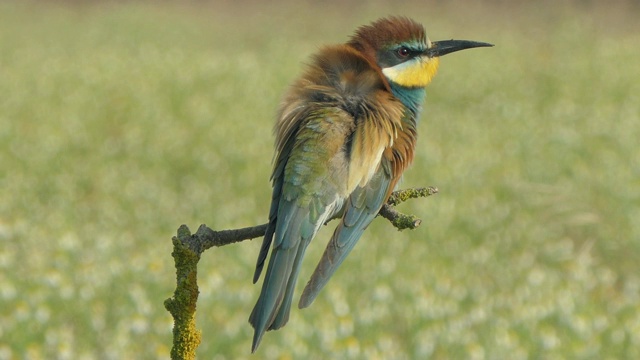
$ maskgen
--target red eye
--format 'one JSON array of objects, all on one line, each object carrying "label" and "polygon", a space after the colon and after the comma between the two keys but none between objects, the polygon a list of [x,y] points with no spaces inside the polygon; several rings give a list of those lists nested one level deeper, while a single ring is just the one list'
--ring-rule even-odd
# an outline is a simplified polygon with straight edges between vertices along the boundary
[{"label": "red eye", "polygon": [[410,55],[410,50],[408,48],[404,47],[401,47],[397,50],[397,54],[401,57],[406,57]]}]

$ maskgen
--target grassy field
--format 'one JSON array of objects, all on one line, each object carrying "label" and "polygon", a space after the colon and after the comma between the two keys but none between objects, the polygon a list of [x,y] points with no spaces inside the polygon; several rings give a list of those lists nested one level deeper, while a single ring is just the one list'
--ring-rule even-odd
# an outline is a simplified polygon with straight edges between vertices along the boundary
[{"label": "grassy field", "polygon": [[[171,318],[162,305],[175,286],[170,240],[180,224],[226,229],[265,223],[270,195],[271,128],[279,97],[320,44],[343,42],[355,27],[387,14],[407,14],[424,23],[432,39],[464,38],[495,43],[496,48],[467,51],[445,57],[429,91],[422,119],[417,159],[400,186],[439,186],[438,196],[403,204],[400,210],[423,218],[422,228],[398,233],[385,221],[377,220],[311,308],[293,311],[290,323],[280,331],[267,333],[257,355],[249,356],[252,332],[247,320],[260,288],[251,282],[259,241],[207,251],[200,264],[200,295],[197,320],[203,336],[199,359],[342,359],[639,359],[640,355],[640,41],[639,8],[627,4],[601,5],[597,3],[519,5],[405,2],[398,4],[360,2],[344,7],[338,2],[236,5],[122,3],[22,3],[0,1],[0,359],[167,359],[171,344]],[[324,248],[331,227],[324,229],[309,249],[300,282],[305,282]]]}]

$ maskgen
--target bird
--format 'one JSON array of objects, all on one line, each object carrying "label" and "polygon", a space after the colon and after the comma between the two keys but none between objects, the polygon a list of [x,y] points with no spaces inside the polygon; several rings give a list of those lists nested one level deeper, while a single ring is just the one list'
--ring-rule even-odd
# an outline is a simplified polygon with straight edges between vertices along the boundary
[{"label": "bird", "polygon": [[437,72],[441,56],[465,49],[494,46],[489,43],[465,40],[430,41],[422,25],[408,17],[390,16],[359,27],[345,44],[323,46],[311,59],[303,73],[291,86],[284,96],[278,112],[274,132],[276,137],[271,180],[273,187],[267,227],[257,260],[253,283],[258,281],[270,251],[270,258],[259,297],[248,320],[254,329],[252,353],[256,351],[266,330],[277,330],[287,323],[302,262],[307,247],[322,225],[335,218],[339,221],[316,268],[301,295],[298,308],[309,306],[350,252],[391,194],[403,173],[413,161],[417,137],[417,126],[426,93],[425,89]]}]

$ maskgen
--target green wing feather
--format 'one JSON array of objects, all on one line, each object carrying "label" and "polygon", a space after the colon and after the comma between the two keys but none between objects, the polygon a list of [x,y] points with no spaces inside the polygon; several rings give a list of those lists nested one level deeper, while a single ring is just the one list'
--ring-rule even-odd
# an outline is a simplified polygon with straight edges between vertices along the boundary
[{"label": "green wing feather", "polygon": [[283,326],[288,320],[295,285],[300,269],[301,262],[307,247],[319,228],[326,220],[340,209],[347,195],[345,190],[346,172],[339,169],[346,167],[344,152],[345,139],[352,130],[353,120],[347,113],[339,109],[318,107],[318,109],[295,114],[300,120],[299,127],[293,128],[288,140],[283,142],[276,159],[273,176],[274,186],[269,224],[257,262],[254,283],[259,277],[270,247],[272,247],[271,256],[260,295],[249,319],[255,330],[253,345],[255,351],[265,331],[277,329]]},{"label": "green wing feather", "polygon": [[393,186],[392,176],[384,166],[380,166],[373,178],[364,186],[356,188],[347,201],[341,222],[336,228],[332,237],[326,248],[324,253],[313,274],[306,286],[300,298],[299,307],[304,308],[310,305],[357,243],[364,231],[376,216],[388,196],[390,186]]}]

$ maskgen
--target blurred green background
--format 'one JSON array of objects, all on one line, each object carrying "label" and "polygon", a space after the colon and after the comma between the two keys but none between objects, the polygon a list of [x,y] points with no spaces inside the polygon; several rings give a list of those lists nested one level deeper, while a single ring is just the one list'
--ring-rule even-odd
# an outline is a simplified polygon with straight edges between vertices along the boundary
[{"label": "blurred green background", "polygon": [[[399,233],[385,221],[377,220],[311,308],[294,311],[286,328],[266,335],[255,359],[420,359],[640,359],[640,47],[640,5],[636,2],[440,2],[191,2],[0,2],[0,11],[0,359],[167,359],[171,344],[171,318],[162,306],[175,284],[170,240],[180,224],[226,229],[265,223],[269,204],[273,120],[280,96],[308,58],[322,44],[344,42],[356,27],[388,14],[409,15],[424,24],[432,40],[458,38],[492,42],[497,47],[462,52],[443,58],[438,76],[430,86],[422,119],[416,160],[400,187],[439,186],[438,196],[402,204],[400,210],[423,218],[422,228]],[[204,337],[197,354],[203,359],[249,358],[252,329],[246,321],[260,290],[251,280],[260,240],[208,251],[200,263],[197,323]],[[308,251],[300,283],[307,282],[334,224],[323,230]]]}]

